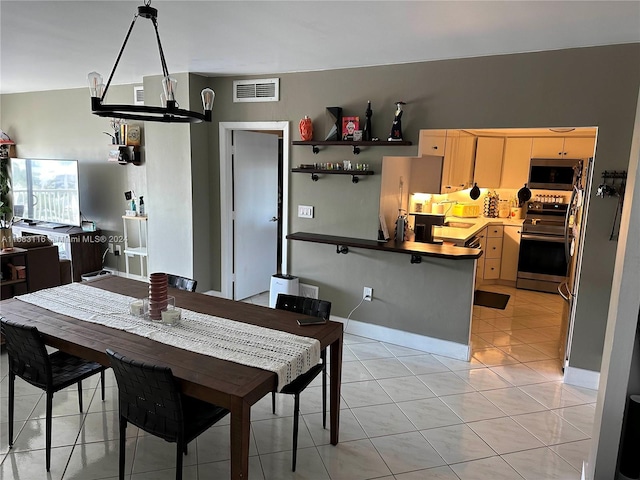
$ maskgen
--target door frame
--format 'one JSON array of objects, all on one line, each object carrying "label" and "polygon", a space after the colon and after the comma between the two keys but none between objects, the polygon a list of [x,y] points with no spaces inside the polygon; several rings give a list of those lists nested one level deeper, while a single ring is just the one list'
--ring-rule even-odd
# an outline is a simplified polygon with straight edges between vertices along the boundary
[{"label": "door frame", "polygon": [[220,189],[220,211],[221,227],[220,240],[221,262],[221,295],[225,298],[232,298],[233,292],[233,216],[231,210],[233,204],[232,193],[232,170],[231,166],[233,150],[232,143],[232,131],[237,130],[266,131],[282,131],[282,137],[282,223],[282,244],[281,273],[287,274],[288,252],[286,237],[288,233],[289,189],[289,135],[290,121],[278,121],[276,122],[219,122],[219,138],[220,158],[219,167]]}]

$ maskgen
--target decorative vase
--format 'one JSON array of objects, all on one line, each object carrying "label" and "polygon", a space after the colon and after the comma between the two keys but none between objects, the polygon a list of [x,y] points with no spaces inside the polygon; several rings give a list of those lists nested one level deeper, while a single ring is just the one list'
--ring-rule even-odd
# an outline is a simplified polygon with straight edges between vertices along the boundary
[{"label": "decorative vase", "polygon": [[13,234],[11,228],[2,228],[0,231],[0,235],[1,247],[3,252],[8,252],[13,250]]},{"label": "decorative vase", "polygon": [[313,125],[311,120],[309,116],[305,116],[304,118],[300,120],[299,126],[300,136],[302,141],[309,141],[313,139]]},{"label": "decorative vase", "polygon": [[149,279],[149,317],[153,320],[159,321],[162,317],[161,314],[162,310],[166,308],[168,303],[168,297],[167,293],[168,285],[168,278],[166,273],[151,273]]}]

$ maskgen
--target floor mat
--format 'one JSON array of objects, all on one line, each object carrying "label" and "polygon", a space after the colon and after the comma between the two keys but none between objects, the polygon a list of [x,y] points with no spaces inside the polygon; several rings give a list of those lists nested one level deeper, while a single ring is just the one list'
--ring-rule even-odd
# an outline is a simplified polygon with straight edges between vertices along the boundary
[{"label": "floor mat", "polygon": [[505,309],[510,297],[510,295],[484,291],[480,290],[476,290],[474,298],[474,305],[482,306],[492,308],[501,309]]}]

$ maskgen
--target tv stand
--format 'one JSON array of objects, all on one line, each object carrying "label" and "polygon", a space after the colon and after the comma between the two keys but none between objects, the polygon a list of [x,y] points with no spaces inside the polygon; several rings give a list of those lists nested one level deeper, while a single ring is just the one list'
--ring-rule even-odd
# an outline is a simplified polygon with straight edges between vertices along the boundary
[{"label": "tv stand", "polygon": [[46,235],[57,247],[60,259],[67,259],[71,261],[72,277],[74,282],[80,282],[82,274],[98,271],[102,269],[102,257],[104,240],[99,229],[90,233],[85,231],[80,227],[67,225],[40,223],[33,225],[24,221],[14,224],[12,228],[14,235],[18,236],[35,235]]}]

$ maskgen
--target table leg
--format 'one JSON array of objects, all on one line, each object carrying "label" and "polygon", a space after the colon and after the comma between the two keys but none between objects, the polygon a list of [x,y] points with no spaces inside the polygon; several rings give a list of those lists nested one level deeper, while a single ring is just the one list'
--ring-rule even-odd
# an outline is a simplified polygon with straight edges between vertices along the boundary
[{"label": "table leg", "polygon": [[250,405],[240,399],[236,402],[238,403],[231,410],[231,427],[230,431],[231,453],[231,480],[248,480],[249,458],[250,420]]},{"label": "table leg", "polygon": [[342,359],[343,339],[342,336],[330,345],[330,433],[330,441],[332,445],[338,444],[339,434],[340,395],[341,385]]}]

